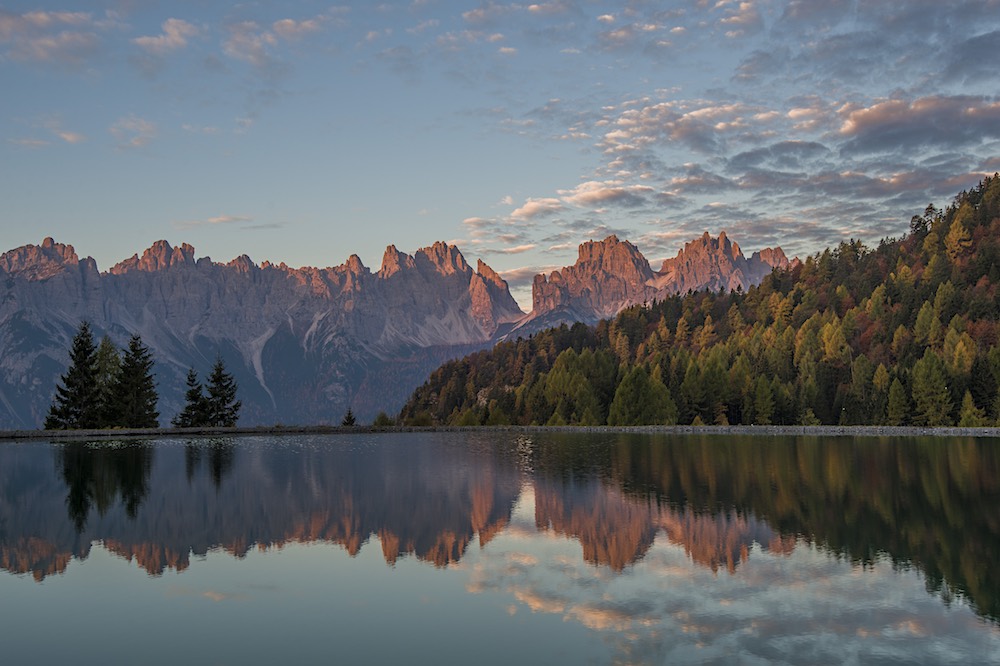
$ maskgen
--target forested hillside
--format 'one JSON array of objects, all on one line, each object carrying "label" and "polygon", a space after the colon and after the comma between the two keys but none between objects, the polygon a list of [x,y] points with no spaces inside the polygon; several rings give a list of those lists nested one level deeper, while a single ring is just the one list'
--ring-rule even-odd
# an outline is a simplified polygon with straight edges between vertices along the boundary
[{"label": "forested hillside", "polygon": [[786,270],[777,270],[749,291],[691,293],[628,309],[592,328],[581,324],[550,330],[442,365],[414,394],[400,413],[405,423],[490,424],[872,424],[942,426],[996,425],[1000,416],[1000,349],[997,345],[998,293],[1000,282],[1000,176],[995,175],[962,194],[943,212],[931,206],[911,219],[909,234],[900,239],[885,239],[873,249],[857,241],[844,242]]}]

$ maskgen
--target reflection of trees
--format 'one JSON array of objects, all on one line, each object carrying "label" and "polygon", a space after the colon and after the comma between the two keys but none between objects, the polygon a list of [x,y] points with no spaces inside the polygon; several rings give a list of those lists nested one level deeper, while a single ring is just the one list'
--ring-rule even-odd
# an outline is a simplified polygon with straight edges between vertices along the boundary
[{"label": "reflection of trees", "polygon": [[715,514],[730,507],[766,520],[778,532],[815,542],[860,564],[869,563],[884,552],[899,566],[915,565],[925,574],[929,589],[946,597],[953,594],[965,595],[980,614],[1000,622],[1000,576],[992,565],[1000,549],[1000,449],[993,442],[934,438],[899,439],[699,437],[656,438],[622,435],[616,443],[610,475],[623,486],[642,493],[651,490],[670,505]]},{"label": "reflection of trees", "polygon": [[231,438],[212,438],[203,440],[190,440],[185,443],[185,472],[189,485],[193,480],[196,472],[203,462],[207,462],[208,469],[214,485],[217,490],[220,488],[222,481],[232,470],[235,458],[235,441]]},{"label": "reflection of trees", "polygon": [[128,442],[91,443],[71,442],[57,448],[58,466],[67,488],[66,506],[68,514],[78,534],[85,528],[91,508],[95,507],[102,517],[116,502],[120,500],[129,518],[134,519],[149,490],[149,480],[153,455],[153,448],[147,442]]}]

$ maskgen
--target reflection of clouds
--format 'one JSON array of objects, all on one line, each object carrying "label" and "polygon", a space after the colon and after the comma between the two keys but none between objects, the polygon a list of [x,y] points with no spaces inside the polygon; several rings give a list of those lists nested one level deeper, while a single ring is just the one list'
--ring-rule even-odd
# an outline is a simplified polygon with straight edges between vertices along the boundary
[{"label": "reflection of clouds", "polygon": [[925,590],[922,576],[911,570],[894,571],[890,563],[879,561],[863,570],[801,541],[788,553],[770,553],[756,543],[736,573],[714,572],[691,560],[681,547],[660,536],[642,561],[617,574],[605,566],[594,566],[581,561],[576,542],[544,533],[519,532],[515,537],[504,533],[482,551],[470,572],[469,593],[503,593],[514,600],[507,610],[512,616],[518,609],[556,615],[596,632],[615,652],[620,663],[678,663],[722,661],[808,663],[867,663],[874,661],[913,663],[981,663],[1000,659],[1000,629],[985,626],[962,601],[946,606]]},{"label": "reflection of clouds", "polygon": [[218,603],[230,601],[247,601],[247,595],[239,593],[226,592],[212,589],[207,590],[197,589],[185,586],[172,585],[165,590],[168,597],[192,597],[206,599],[213,602]]}]

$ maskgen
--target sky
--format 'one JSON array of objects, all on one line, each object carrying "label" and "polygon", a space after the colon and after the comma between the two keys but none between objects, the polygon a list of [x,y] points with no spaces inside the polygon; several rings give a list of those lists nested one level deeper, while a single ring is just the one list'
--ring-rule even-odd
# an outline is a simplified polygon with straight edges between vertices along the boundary
[{"label": "sky", "polygon": [[763,0],[476,2],[429,0],[378,3],[149,1],[65,2],[0,2],[0,250],[52,238],[96,259],[102,271],[161,239],[194,245],[197,254],[226,262],[239,255],[294,266],[337,266],[355,253],[375,272],[389,243],[408,254],[439,240],[456,243],[472,266],[479,257],[507,278],[522,307],[529,308],[532,275],[574,263],[578,244],[615,234],[636,244],[655,268],[698,234],[725,232],[747,252],[777,245],[802,258],[847,239],[871,244],[906,232],[910,218],[931,203],[946,206],[955,194],[1000,169],[1000,0]]}]

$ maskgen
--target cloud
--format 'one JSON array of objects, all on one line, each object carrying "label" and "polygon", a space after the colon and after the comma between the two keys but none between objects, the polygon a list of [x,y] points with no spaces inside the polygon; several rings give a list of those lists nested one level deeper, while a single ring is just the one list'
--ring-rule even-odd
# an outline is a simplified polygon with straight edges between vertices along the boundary
[{"label": "cloud", "polygon": [[86,140],[85,136],[79,133],[63,130],[56,133],[57,136],[64,141],[71,144],[75,144],[80,143]]},{"label": "cloud", "polygon": [[262,31],[259,25],[251,21],[245,21],[229,26],[229,36],[223,43],[223,50],[225,54],[232,58],[247,62],[258,67],[264,67],[271,63],[270,51],[279,44],[277,38],[272,32]]},{"label": "cloud", "polygon": [[522,206],[514,210],[510,215],[511,218],[517,220],[527,220],[552,215],[564,209],[559,199],[553,198],[529,198]]},{"label": "cloud", "polygon": [[198,27],[184,20],[169,17],[162,25],[163,34],[155,36],[144,36],[135,38],[131,41],[150,54],[161,56],[176,50],[184,48],[188,43],[188,39],[198,36],[201,31]]},{"label": "cloud", "polygon": [[747,116],[756,114],[761,110],[738,102],[718,104],[710,103],[701,100],[643,103],[639,106],[620,105],[623,110],[615,117],[605,118],[603,124],[611,128],[605,132],[599,146],[607,153],[635,151],[670,142],[678,142],[700,152],[715,153],[720,147],[720,143],[729,133],[747,127]]},{"label": "cloud", "polygon": [[181,222],[177,222],[173,225],[178,228],[185,229],[200,227],[223,226],[236,224],[241,225],[241,229],[253,229],[274,228],[281,225],[270,224],[248,225],[248,223],[253,222],[253,218],[248,216],[225,214],[198,220],[190,220]]},{"label": "cloud", "polygon": [[33,138],[17,138],[15,139],[7,139],[7,142],[11,144],[27,148],[35,149],[44,147],[50,145],[50,142],[45,140]]},{"label": "cloud", "polygon": [[320,16],[314,18],[298,21],[293,19],[287,18],[276,21],[272,24],[272,30],[280,37],[287,40],[297,40],[314,33],[318,32],[322,29],[323,20]]},{"label": "cloud", "polygon": [[849,140],[842,148],[846,153],[866,153],[937,146],[953,148],[958,145],[977,144],[983,140],[1000,138],[1000,103],[983,97],[938,95],[919,98],[911,101],[896,99],[882,101],[867,107],[854,108],[848,107],[841,114],[845,117],[838,133]]},{"label": "cloud", "polygon": [[530,287],[533,282],[535,275],[542,274],[547,274],[565,267],[561,264],[551,264],[553,265],[531,266],[525,266],[498,272],[507,283],[512,290]]},{"label": "cloud", "polygon": [[487,254],[516,255],[531,251],[536,248],[536,244],[532,243],[510,247],[495,249],[489,249],[485,248],[481,250],[482,253]]},{"label": "cloud", "polygon": [[625,207],[638,207],[647,203],[646,196],[654,192],[654,188],[641,185],[625,185],[619,182],[610,182],[587,181],[579,185],[572,190],[562,190],[558,191],[565,203],[575,206],[584,207],[596,207],[613,204]]},{"label": "cloud", "polygon": [[[762,19],[756,5],[753,0],[745,0],[738,3],[734,3],[726,16],[719,21],[727,29],[726,36],[731,37],[738,37],[750,33],[755,33],[761,30],[763,26]],[[727,3],[716,3],[720,6]]]},{"label": "cloud", "polygon": [[158,130],[157,125],[151,121],[140,118],[134,115],[121,118],[108,129],[118,143],[118,147],[128,149],[141,148],[147,145],[156,137]]},{"label": "cloud", "polygon": [[0,9],[0,46],[5,47],[4,55],[13,60],[31,61],[58,64],[78,65],[98,52],[101,42],[100,33],[118,24],[112,19],[95,19],[92,14],[85,12],[53,11],[34,11],[18,14]]}]

